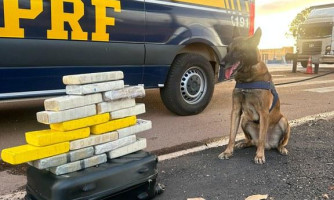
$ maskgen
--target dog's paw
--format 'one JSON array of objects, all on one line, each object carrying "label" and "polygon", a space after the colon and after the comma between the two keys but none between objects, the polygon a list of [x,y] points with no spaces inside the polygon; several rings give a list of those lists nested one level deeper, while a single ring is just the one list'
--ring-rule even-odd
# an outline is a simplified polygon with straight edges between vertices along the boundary
[{"label": "dog's paw", "polygon": [[236,144],[235,145],[235,149],[242,149],[246,147],[246,143],[244,142],[240,142]]},{"label": "dog's paw", "polygon": [[241,149],[246,148],[251,146],[251,144],[252,143],[243,141],[241,142],[237,142],[239,143],[235,144],[235,149]]},{"label": "dog's paw", "polygon": [[231,152],[225,152],[221,153],[218,157],[220,159],[228,159],[234,154]]},{"label": "dog's paw", "polygon": [[258,164],[264,164],[265,162],[265,156],[263,155],[264,156],[260,156],[256,155],[254,159],[255,163]]},{"label": "dog's paw", "polygon": [[280,147],[279,149],[278,147],[278,152],[279,150],[280,154],[284,155],[288,155],[288,150],[284,147]]}]

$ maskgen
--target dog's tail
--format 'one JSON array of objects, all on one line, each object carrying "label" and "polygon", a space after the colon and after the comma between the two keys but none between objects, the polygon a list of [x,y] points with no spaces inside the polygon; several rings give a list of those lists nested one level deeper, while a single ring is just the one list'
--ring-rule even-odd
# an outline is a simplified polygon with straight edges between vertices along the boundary
[{"label": "dog's tail", "polygon": [[290,137],[291,131],[291,129],[287,119],[284,117],[282,117],[280,121],[280,124],[283,131],[283,134],[279,144],[279,146],[284,147],[288,144],[288,141]]}]

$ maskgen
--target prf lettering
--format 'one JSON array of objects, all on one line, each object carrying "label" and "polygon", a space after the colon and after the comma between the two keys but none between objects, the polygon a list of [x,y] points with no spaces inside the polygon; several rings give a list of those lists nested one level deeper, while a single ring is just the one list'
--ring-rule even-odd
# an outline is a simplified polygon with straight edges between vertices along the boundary
[{"label": "prf lettering", "polygon": [[[51,15],[51,28],[47,32],[47,39],[60,39],[65,40],[69,39],[74,40],[88,40],[88,32],[84,32],[81,27],[79,20],[85,15],[84,3],[80,0],[46,0],[50,1]],[[4,20],[4,27],[0,27],[0,37],[23,38],[25,37],[25,29],[20,27],[20,20],[23,19],[34,20],[37,16],[43,12],[43,0],[30,0],[30,8],[28,9],[19,8],[19,0],[3,0]],[[115,26],[115,18],[106,15],[107,8],[113,8],[115,12],[121,12],[120,0],[91,0],[91,4],[95,7],[95,32],[92,33],[92,41],[109,41],[109,35],[107,32],[107,26]],[[73,6],[73,13],[64,12],[64,3],[71,3]],[[67,30],[65,30],[65,21],[69,24],[71,28],[70,38]]]}]

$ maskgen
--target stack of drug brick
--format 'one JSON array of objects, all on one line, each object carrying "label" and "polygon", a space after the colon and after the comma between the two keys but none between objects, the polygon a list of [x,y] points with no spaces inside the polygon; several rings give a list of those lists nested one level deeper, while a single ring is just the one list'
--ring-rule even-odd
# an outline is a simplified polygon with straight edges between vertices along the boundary
[{"label": "stack of drug brick", "polygon": [[37,121],[41,123],[50,125],[50,129],[30,132],[26,132],[26,140],[28,144],[3,150],[1,156],[3,161],[13,164],[20,164],[26,162],[39,169],[47,169],[57,175],[65,174],[107,162],[107,158],[111,159],[125,155],[146,148],[146,139],[142,138],[137,139],[135,134],[150,129],[152,126],[151,121],[138,119],[135,116],[145,112],[145,104],[136,104],[135,98],[142,97],[146,94],[143,86],[132,86],[124,87],[123,76],[122,71],[112,72],[98,73],[64,76],[63,81],[66,86],[66,96],[48,99],[44,101],[45,111],[37,112]]}]

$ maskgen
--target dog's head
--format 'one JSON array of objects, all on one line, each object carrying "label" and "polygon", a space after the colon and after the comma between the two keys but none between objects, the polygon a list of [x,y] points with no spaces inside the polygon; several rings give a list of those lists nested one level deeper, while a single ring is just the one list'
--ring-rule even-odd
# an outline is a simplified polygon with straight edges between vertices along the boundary
[{"label": "dog's head", "polygon": [[249,37],[240,37],[239,34],[240,36],[238,29],[235,29],[232,43],[228,46],[227,53],[227,54],[224,59],[225,65],[225,79],[229,79],[235,75],[241,70],[252,66],[258,63],[259,61],[259,55],[257,46],[258,46],[262,33],[261,29],[259,28],[258,28],[253,36]]}]

